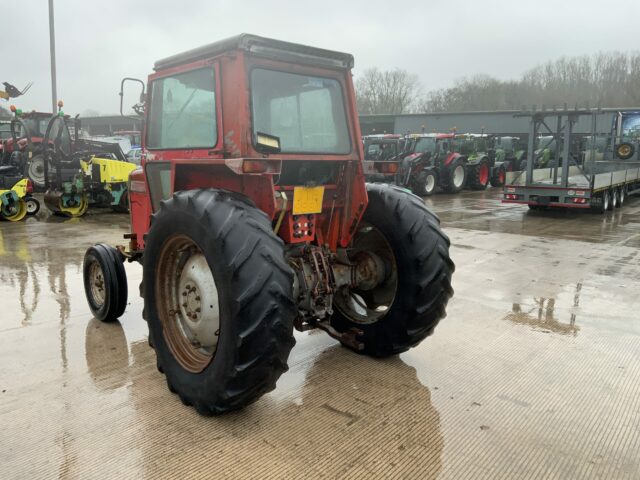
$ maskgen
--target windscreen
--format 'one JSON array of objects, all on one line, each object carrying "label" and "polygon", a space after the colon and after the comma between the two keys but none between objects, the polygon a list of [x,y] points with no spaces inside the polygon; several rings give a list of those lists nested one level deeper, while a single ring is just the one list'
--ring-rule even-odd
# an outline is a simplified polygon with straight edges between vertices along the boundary
[{"label": "windscreen", "polygon": [[428,137],[422,137],[424,138],[419,138],[416,142],[414,150],[415,153],[434,153],[436,149],[436,139]]},{"label": "windscreen", "polygon": [[338,80],[263,69],[254,69],[251,73],[251,94],[254,138],[260,132],[279,137],[282,153],[317,153],[348,154],[351,149],[345,109],[341,86]]}]

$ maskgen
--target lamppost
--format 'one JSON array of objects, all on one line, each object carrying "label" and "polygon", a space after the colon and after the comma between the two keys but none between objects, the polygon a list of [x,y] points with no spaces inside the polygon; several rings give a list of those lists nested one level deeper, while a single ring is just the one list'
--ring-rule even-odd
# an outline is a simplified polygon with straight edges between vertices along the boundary
[{"label": "lamppost", "polygon": [[56,114],[57,98],[56,75],[55,45],[54,11],[53,0],[48,0],[49,12],[50,47],[51,71],[52,104],[52,114]]}]

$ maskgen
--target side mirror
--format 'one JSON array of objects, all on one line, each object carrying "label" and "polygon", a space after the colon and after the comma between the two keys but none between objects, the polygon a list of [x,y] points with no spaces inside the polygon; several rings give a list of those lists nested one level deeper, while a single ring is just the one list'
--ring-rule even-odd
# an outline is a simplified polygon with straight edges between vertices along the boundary
[{"label": "side mirror", "polygon": [[136,78],[128,77],[124,77],[121,82],[119,95],[120,97],[120,113],[124,118],[129,116],[124,114],[123,108],[125,93],[125,85],[132,82],[140,85],[140,94],[138,95],[139,101],[131,107],[137,115],[141,117],[144,113],[144,109],[146,102],[145,83],[141,80]]}]

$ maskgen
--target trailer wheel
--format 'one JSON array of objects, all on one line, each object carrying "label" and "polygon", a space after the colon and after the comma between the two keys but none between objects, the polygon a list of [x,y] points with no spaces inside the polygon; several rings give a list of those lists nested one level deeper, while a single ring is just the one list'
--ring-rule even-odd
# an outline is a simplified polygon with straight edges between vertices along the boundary
[{"label": "trailer wheel", "polygon": [[421,197],[430,196],[435,192],[437,183],[437,178],[436,174],[434,170],[429,169],[421,172],[413,183],[412,188],[413,193]]},{"label": "trailer wheel", "polygon": [[470,172],[470,177],[468,181],[469,187],[474,190],[482,190],[486,189],[490,181],[490,166],[488,160],[482,158],[476,165],[467,167]]},{"label": "trailer wheel", "polygon": [[623,206],[626,200],[626,188],[625,186],[621,186],[619,189],[618,200],[618,206],[621,207]]},{"label": "trailer wheel", "polygon": [[597,200],[593,204],[592,208],[594,212],[599,213],[604,213],[610,209],[610,194],[608,190],[606,190],[593,200]]},{"label": "trailer wheel", "polygon": [[293,321],[297,311],[293,298],[293,272],[284,259],[283,242],[273,232],[269,218],[244,197],[213,189],[181,191],[161,203],[159,211],[154,214],[147,237],[143,263],[144,308],[159,370],[165,374],[170,391],[177,393],[184,404],[194,406],[198,413],[205,415],[218,414],[248,405],[275,388],[276,381],[287,368],[287,358],[294,344]]},{"label": "trailer wheel", "polygon": [[445,170],[442,176],[443,189],[450,193],[458,193],[464,188],[467,178],[466,162],[461,158],[455,158]]},{"label": "trailer wheel", "polygon": [[494,187],[500,187],[504,186],[506,178],[506,171],[504,163],[493,168],[493,174],[491,178],[491,185]]},{"label": "trailer wheel", "polygon": [[449,255],[449,238],[442,232],[437,216],[431,212],[419,198],[395,186],[368,184],[367,189],[369,203],[351,245],[350,256],[368,252],[376,254],[386,266],[386,279],[373,289],[362,291],[345,287],[339,290],[334,298],[334,312],[330,324],[341,333],[356,329],[362,332],[358,339],[365,345],[361,353],[377,357],[382,357],[403,352],[416,345],[432,333],[439,321],[446,316],[445,308],[453,292],[450,281],[455,267]]},{"label": "trailer wheel", "polygon": [[126,274],[123,264],[123,256],[113,247],[106,244],[98,244],[91,247],[86,251],[83,264],[83,275],[85,294],[91,311],[95,318],[104,322],[111,322],[117,320],[124,312],[127,304],[128,290]]},{"label": "trailer wheel", "polygon": [[610,194],[610,204],[609,209],[612,210],[619,207],[619,201],[618,190],[614,188],[612,188]]}]

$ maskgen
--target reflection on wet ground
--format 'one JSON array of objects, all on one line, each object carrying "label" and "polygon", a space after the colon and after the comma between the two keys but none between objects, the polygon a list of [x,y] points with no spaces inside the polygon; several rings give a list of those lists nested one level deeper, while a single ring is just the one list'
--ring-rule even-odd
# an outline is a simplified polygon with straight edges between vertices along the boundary
[{"label": "reflection on wet ground", "polygon": [[322,332],[299,333],[287,372],[274,391],[246,410],[217,418],[201,418],[169,392],[148,343],[137,288],[142,272],[138,264],[127,265],[131,301],[120,323],[103,324],[91,318],[85,303],[81,274],[83,250],[95,241],[120,242],[128,221],[126,216],[100,213],[69,222],[43,217],[16,224],[0,223],[0,393],[0,462],[3,478],[157,478],[315,478],[637,478],[640,467],[640,341],[640,299],[640,198],[611,215],[529,213],[526,208],[500,205],[496,191],[436,196],[427,200],[440,215],[452,242],[457,269],[454,278],[455,297],[434,336],[400,357],[376,361],[344,350]]}]

